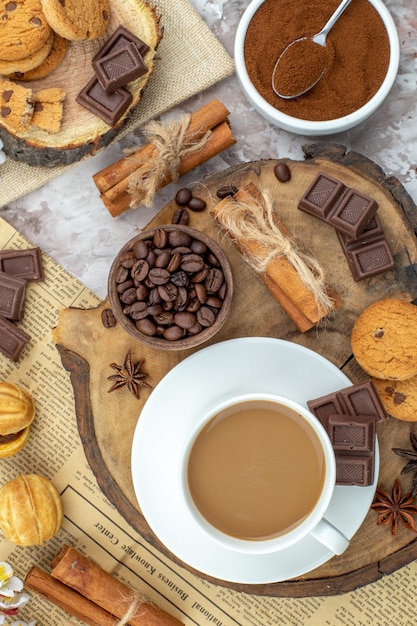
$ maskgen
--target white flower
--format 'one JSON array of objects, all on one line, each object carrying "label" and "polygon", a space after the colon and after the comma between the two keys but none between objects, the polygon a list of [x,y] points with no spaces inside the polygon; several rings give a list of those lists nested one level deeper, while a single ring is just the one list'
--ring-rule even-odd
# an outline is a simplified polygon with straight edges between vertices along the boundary
[{"label": "white flower", "polygon": [[4,562],[0,562],[0,600],[2,595],[11,598],[15,592],[20,592],[23,588],[23,584],[21,580],[13,575],[13,569],[8,563]]}]

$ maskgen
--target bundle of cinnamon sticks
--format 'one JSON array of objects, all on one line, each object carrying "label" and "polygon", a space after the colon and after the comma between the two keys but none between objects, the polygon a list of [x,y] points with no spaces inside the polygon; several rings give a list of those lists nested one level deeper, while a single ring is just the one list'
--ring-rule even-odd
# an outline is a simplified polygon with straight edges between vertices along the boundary
[{"label": "bundle of cinnamon sticks", "polygon": [[90,626],[116,626],[127,623],[131,626],[183,626],[183,623],[152,604],[146,598],[118,580],[74,548],[65,546],[51,563],[52,568],[51,575],[35,566],[30,569],[25,580],[26,589],[36,593],[47,600]]},{"label": "bundle of cinnamon sticks", "polygon": [[[337,293],[329,285],[317,282],[317,266],[313,258],[306,255],[307,263],[294,264],[294,260],[297,255],[296,249],[291,257],[287,254],[293,245],[294,238],[277,216],[273,216],[273,227],[278,235],[278,244],[267,232],[265,237],[266,245],[262,240],[262,231],[259,236],[256,230],[261,222],[260,230],[268,230],[268,224],[264,217],[265,199],[253,183],[238,190],[236,194],[225,198],[210,210],[211,215],[227,234],[245,259],[249,263],[272,294],[301,332],[307,332],[332,311],[340,307],[343,303]],[[265,267],[261,271],[257,267],[257,260],[267,258]],[[245,219],[249,224],[249,228],[245,228]],[[278,249],[282,243],[282,252]],[[299,271],[301,266],[303,273]],[[258,220],[260,213],[262,217]]]},{"label": "bundle of cinnamon sticks", "polygon": [[[191,114],[189,123],[185,137],[185,142],[197,141],[210,131],[210,135],[200,149],[186,154],[180,163],[178,174],[183,175],[236,143],[236,139],[233,134],[228,121],[229,111],[217,98],[210,102]],[[116,217],[131,207],[132,199],[129,191],[133,178],[137,178],[144,163],[148,163],[158,157],[155,146],[151,143],[147,143],[136,151],[128,155],[98,172],[92,177],[100,193],[100,197],[112,216]],[[172,175],[168,172],[160,186],[160,188],[172,181]]]}]

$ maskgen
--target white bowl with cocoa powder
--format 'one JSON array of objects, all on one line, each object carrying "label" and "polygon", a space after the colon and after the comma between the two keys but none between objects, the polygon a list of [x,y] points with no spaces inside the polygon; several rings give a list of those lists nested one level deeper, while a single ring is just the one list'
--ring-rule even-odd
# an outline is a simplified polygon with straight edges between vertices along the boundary
[{"label": "white bowl with cocoa powder", "polygon": [[312,0],[307,3],[303,0],[252,0],[241,18],[236,33],[234,50],[235,64],[238,81],[245,96],[258,112],[271,123],[285,130],[302,135],[329,135],[347,130],[361,123],[368,118],[380,107],[394,84],[398,70],[400,55],[400,46],[396,27],[391,15],[381,0],[353,0],[329,33],[327,41],[330,51],[330,64],[320,82],[307,94],[293,100],[285,100],[276,95],[272,88],[272,73],[275,62],[286,45],[298,37],[312,35],[320,31],[340,0],[334,0],[330,7],[322,0]]}]

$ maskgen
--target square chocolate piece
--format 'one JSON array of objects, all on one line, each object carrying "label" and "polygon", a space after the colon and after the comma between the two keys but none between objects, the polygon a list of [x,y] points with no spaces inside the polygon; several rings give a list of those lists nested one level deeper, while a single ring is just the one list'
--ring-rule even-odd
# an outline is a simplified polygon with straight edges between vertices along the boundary
[{"label": "square chocolate piece", "polygon": [[345,416],[335,415],[329,417],[327,431],[335,451],[349,451],[359,453],[373,454],[375,447],[375,417],[365,415],[351,416]]},{"label": "square chocolate piece", "polygon": [[312,182],[299,202],[298,207],[301,210],[327,222],[330,214],[334,209],[336,204],[347,189],[343,183],[323,173],[319,173]]},{"label": "square chocolate piece", "polygon": [[99,82],[95,75],[76,97],[76,101],[81,105],[102,119],[110,126],[114,126],[119,119],[128,108],[133,99],[132,93],[122,87],[110,94],[107,94]]},{"label": "square chocolate piece", "polygon": [[373,455],[354,455],[340,452],[336,454],[336,485],[363,486],[367,486],[372,485],[374,478],[374,459]]},{"label": "square chocolate piece", "polygon": [[92,63],[94,64],[101,57],[105,56],[111,52],[124,47],[129,43],[134,43],[143,59],[150,49],[150,48],[147,44],[121,24],[112,34],[102,47],[93,58]]},{"label": "square chocolate piece", "polygon": [[12,361],[17,362],[23,350],[29,342],[31,338],[26,333],[11,322],[0,315],[0,350],[4,355],[12,360]]},{"label": "square chocolate piece", "polygon": [[148,69],[144,61],[135,44],[131,42],[124,47],[117,48],[106,55],[101,57],[92,63],[97,77],[101,85],[107,93],[111,93],[121,87],[147,73]]},{"label": "square chocolate piece", "polygon": [[386,419],[387,415],[372,380],[366,382],[344,388],[339,391],[341,400],[346,408],[346,412],[351,415],[372,415],[377,422]]},{"label": "square chocolate piece", "polygon": [[328,222],[338,230],[346,234],[353,239],[357,239],[362,233],[371,219],[375,216],[378,206],[376,201],[354,189],[349,189],[335,209],[328,218]]},{"label": "square chocolate piece", "polygon": [[346,411],[344,404],[342,402],[339,394],[335,392],[311,401],[306,402],[309,409],[319,420],[325,429],[327,430],[329,417],[333,415],[343,415]]},{"label": "square chocolate piece", "polygon": [[28,281],[42,281],[44,278],[43,266],[40,248],[36,247],[31,249],[19,250],[12,249],[0,251],[0,271],[12,276],[22,278]]},{"label": "square chocolate piece", "polygon": [[11,320],[18,320],[22,319],[26,297],[26,280],[0,272],[0,315]]}]

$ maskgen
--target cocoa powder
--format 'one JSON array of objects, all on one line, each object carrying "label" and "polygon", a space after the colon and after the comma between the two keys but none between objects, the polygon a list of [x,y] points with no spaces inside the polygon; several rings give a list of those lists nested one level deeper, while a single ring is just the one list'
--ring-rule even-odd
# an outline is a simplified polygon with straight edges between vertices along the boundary
[{"label": "cocoa powder", "polygon": [[301,37],[310,37],[320,31],[339,3],[339,0],[293,0],[289,3],[282,0],[265,0],[252,18],[247,31],[244,48],[245,63],[250,78],[255,88],[267,102],[284,113],[298,118],[313,121],[321,121],[338,118],[349,114],[361,107],[372,98],[384,80],[389,62],[390,49],[388,37],[384,24],[374,7],[366,0],[356,0],[348,7],[330,32],[327,39],[328,63],[324,76],[311,91],[293,100],[285,100],[276,95],[272,88],[272,73],[278,57],[290,42]]}]

